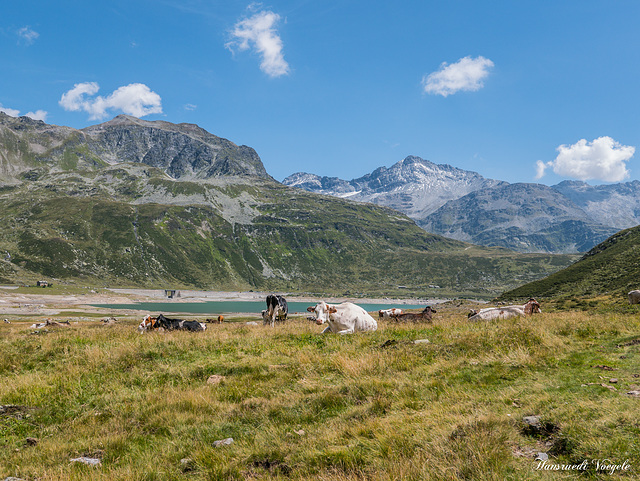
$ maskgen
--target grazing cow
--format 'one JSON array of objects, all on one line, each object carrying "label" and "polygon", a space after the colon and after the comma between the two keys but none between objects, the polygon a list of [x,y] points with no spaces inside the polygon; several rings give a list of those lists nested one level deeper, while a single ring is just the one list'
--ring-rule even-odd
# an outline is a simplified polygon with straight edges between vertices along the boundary
[{"label": "grazing cow", "polygon": [[224,316],[222,315],[218,315],[217,319],[215,319],[207,318],[206,321],[208,323],[220,324],[224,322]]},{"label": "grazing cow", "polygon": [[469,321],[491,320],[498,319],[506,319],[519,316],[530,315],[541,312],[540,305],[535,299],[531,298],[525,305],[517,305],[498,307],[486,308],[479,311],[471,310],[468,316]]},{"label": "grazing cow", "polygon": [[315,314],[314,320],[319,326],[326,322],[330,325],[322,332],[324,333],[331,332],[341,334],[350,334],[356,331],[375,331],[377,328],[377,321],[372,317],[361,307],[350,302],[346,302],[336,305],[326,303],[322,301],[315,306],[309,307],[306,310]]},{"label": "grazing cow", "polygon": [[149,315],[145,317],[137,329],[141,332],[149,330],[162,328],[166,330],[177,330],[200,331],[204,331],[206,328],[206,324],[195,321],[188,321],[177,319],[172,319],[166,318],[162,313],[157,317],[152,317]]},{"label": "grazing cow", "polygon": [[286,320],[288,313],[288,307],[287,302],[285,298],[279,295],[268,295],[266,299],[267,311],[267,317],[263,316],[264,324],[270,323],[273,328],[276,320]]},{"label": "grazing cow", "polygon": [[432,322],[432,314],[437,313],[437,311],[430,306],[426,306],[420,313],[403,313],[396,317],[396,321],[412,321],[414,322],[423,321]]},{"label": "grazing cow", "polygon": [[403,314],[403,310],[398,308],[393,308],[389,309],[381,310],[378,311],[379,317],[379,319],[396,317],[399,315]]},{"label": "grazing cow", "polygon": [[629,304],[639,304],[640,302],[640,290],[633,290],[628,293],[628,296]]}]

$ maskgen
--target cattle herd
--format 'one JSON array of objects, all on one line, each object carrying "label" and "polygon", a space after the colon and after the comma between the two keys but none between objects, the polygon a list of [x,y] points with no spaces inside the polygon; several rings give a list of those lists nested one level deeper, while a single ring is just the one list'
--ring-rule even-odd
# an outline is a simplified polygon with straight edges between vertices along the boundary
[{"label": "cattle herd", "polygon": [[[351,334],[355,332],[374,331],[378,328],[377,321],[362,307],[350,302],[345,302],[338,304],[329,304],[321,300],[314,306],[308,307],[306,311],[315,314],[308,319],[319,325],[328,324],[322,333]],[[486,308],[478,311],[472,310],[468,316],[469,321],[504,319],[517,316],[530,315],[541,312],[540,305],[535,299],[531,298],[525,305],[516,305]],[[161,314],[156,317],[146,316],[140,324],[138,330],[142,332],[161,329],[174,330],[205,331],[206,323],[176,319],[170,319]],[[274,327],[277,321],[286,321],[288,314],[288,305],[286,300],[282,295],[271,294],[266,297],[266,309],[262,311],[263,324]],[[438,312],[430,306],[426,306],[420,313],[408,313],[398,308],[387,309],[378,311],[378,319],[392,319],[396,321],[432,322],[432,315]],[[640,291],[631,291],[629,295],[629,303],[640,303]],[[225,319],[219,315],[217,320],[207,319],[207,322],[221,323]]]}]

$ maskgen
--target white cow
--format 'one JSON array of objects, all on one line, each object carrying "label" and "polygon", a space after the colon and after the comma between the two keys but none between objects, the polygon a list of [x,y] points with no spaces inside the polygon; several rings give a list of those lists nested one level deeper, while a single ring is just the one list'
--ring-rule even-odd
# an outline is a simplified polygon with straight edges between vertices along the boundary
[{"label": "white cow", "polygon": [[628,296],[629,304],[639,304],[640,302],[640,290],[633,290],[628,293]]},{"label": "white cow", "polygon": [[307,310],[315,314],[315,322],[320,325],[326,322],[330,325],[322,333],[331,332],[341,334],[350,334],[359,331],[375,331],[377,328],[377,321],[372,317],[361,307],[350,302],[346,302],[339,304],[328,304],[321,300],[316,306],[308,307]]},{"label": "white cow", "polygon": [[517,305],[498,307],[486,308],[479,311],[471,311],[468,317],[468,321],[485,321],[499,319],[506,319],[519,316],[529,315],[542,312],[539,303],[532,298],[524,305]]},{"label": "white cow", "polygon": [[396,317],[402,314],[403,314],[403,310],[398,308],[392,308],[388,309],[380,310],[378,311],[379,317],[380,319],[387,318],[391,318]]}]

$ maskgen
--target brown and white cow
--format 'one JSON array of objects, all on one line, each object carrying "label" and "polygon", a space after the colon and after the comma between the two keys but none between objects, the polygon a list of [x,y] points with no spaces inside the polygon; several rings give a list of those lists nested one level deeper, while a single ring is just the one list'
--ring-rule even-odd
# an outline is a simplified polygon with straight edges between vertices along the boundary
[{"label": "brown and white cow", "polygon": [[502,319],[508,319],[513,317],[529,315],[542,312],[540,308],[540,304],[535,299],[531,298],[525,305],[515,305],[498,307],[486,308],[479,311],[472,310],[468,316],[468,321],[476,321]]},{"label": "brown and white cow", "polygon": [[432,322],[432,314],[437,313],[437,311],[430,306],[426,306],[420,313],[404,313],[396,317],[396,321],[411,321],[416,322],[423,321]]},{"label": "brown and white cow", "polygon": [[357,331],[375,331],[377,328],[377,322],[365,309],[355,304],[349,302],[345,302],[340,304],[328,304],[321,300],[316,306],[307,307],[307,311],[311,312],[315,314],[314,320],[319,326],[328,322],[328,327],[322,332],[325,333],[331,332],[341,334],[351,334]]},{"label": "brown and white cow", "polygon": [[379,319],[388,318],[393,318],[403,314],[403,310],[398,308],[389,308],[391,309],[378,310]]}]

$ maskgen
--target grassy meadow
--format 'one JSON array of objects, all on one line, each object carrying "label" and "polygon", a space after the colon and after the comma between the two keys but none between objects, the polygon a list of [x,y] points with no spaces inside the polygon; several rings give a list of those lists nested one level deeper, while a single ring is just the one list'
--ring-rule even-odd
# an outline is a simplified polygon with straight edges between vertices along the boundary
[{"label": "grassy meadow", "polygon": [[[28,480],[206,480],[225,479],[414,480],[637,479],[640,475],[640,399],[626,393],[640,388],[640,312],[622,306],[595,313],[586,311],[548,311],[535,317],[471,324],[466,321],[467,306],[455,301],[440,306],[432,324],[400,324],[384,320],[376,332],[343,336],[318,334],[322,328],[300,317],[275,327],[246,325],[246,318],[208,327],[204,333],[174,332],[137,333],[137,319],[121,319],[114,327],[103,326],[100,321],[81,321],[66,328],[30,329],[31,319],[0,325],[0,423],[0,480],[12,475]],[[532,414],[540,417],[542,429],[528,429],[521,419]],[[89,466],[69,461],[80,456],[100,458],[101,465]],[[628,469],[607,471],[596,463],[627,463]],[[555,471],[553,466],[581,463],[583,470]],[[549,455],[545,470],[535,458],[541,451]],[[233,437],[234,443],[215,447],[213,442]]]}]

